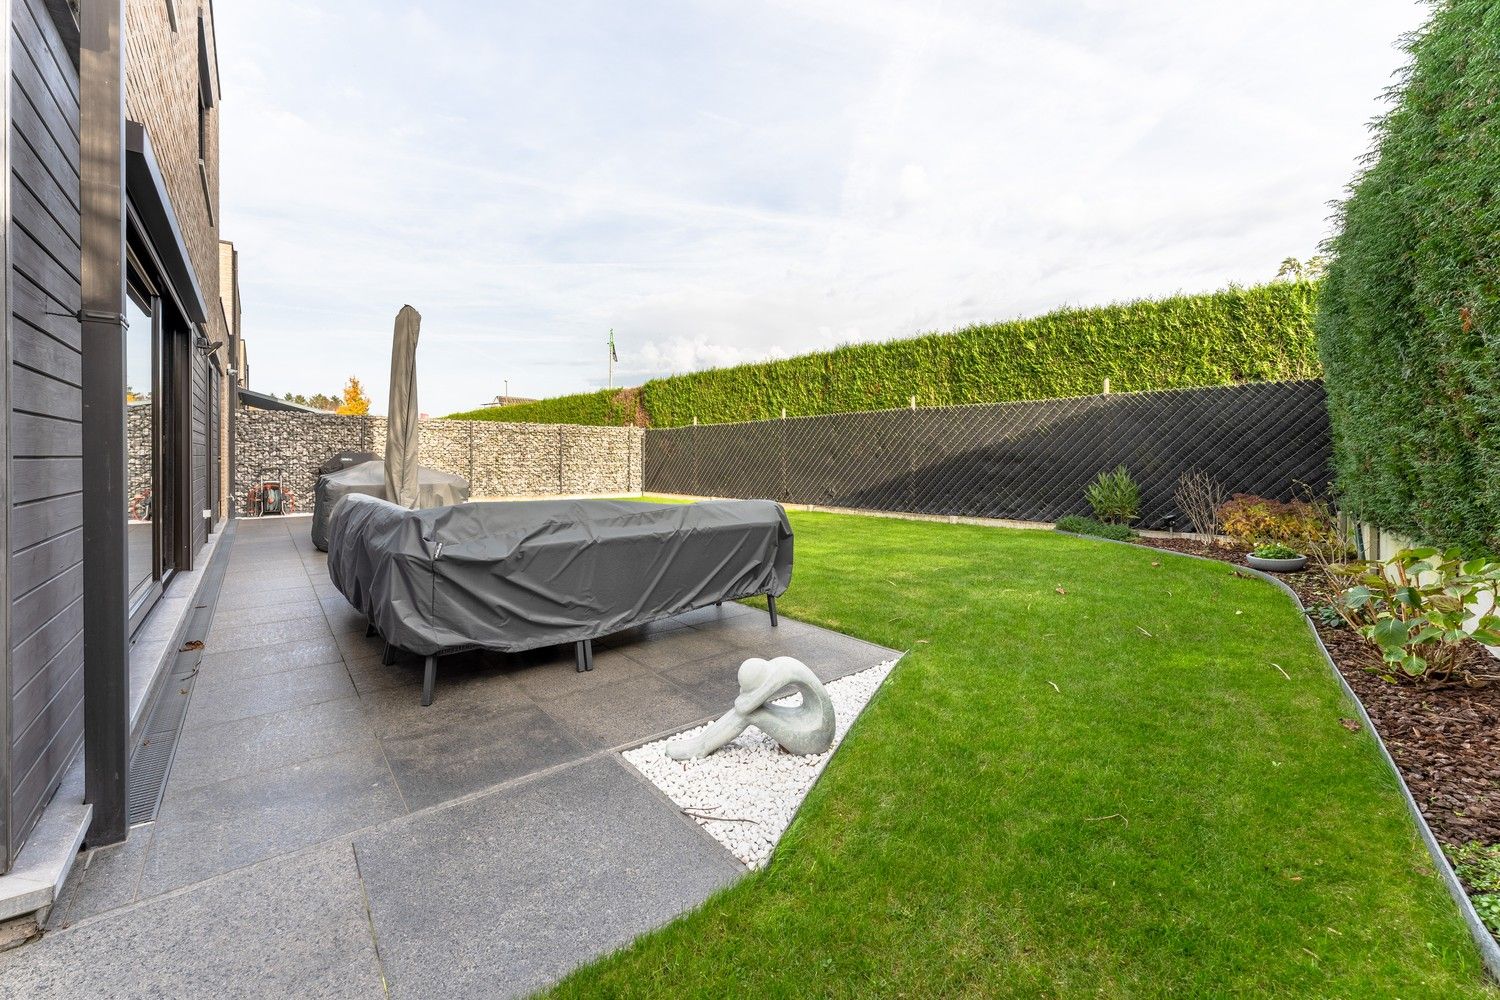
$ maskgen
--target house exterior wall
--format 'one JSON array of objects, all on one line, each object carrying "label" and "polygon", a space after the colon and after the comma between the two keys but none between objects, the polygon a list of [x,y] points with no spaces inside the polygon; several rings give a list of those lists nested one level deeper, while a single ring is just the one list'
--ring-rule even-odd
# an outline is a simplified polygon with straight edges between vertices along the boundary
[{"label": "house exterior wall", "polygon": [[[82,374],[79,123],[76,21],[61,0],[8,0],[10,24],[5,52],[10,80],[6,110],[4,341],[8,378],[0,383],[7,458],[0,486],[0,549],[7,561],[0,579],[0,640],[7,654],[0,669],[0,874],[10,867],[83,740]],[[226,342],[213,357],[191,348],[189,396],[192,500],[189,510],[194,553],[205,542],[211,521],[200,516],[223,491],[213,489],[210,477],[225,463],[224,406],[212,396],[227,379],[228,324],[219,302],[217,79],[211,4],[204,0],[175,0],[178,27],[174,32],[162,0],[126,0],[126,114],[146,126],[205,302],[210,303],[207,340]],[[200,65],[209,67],[209,103],[200,140]]]},{"label": "house exterior wall", "polygon": [[10,0],[7,225],[6,335],[8,358],[6,514],[5,635],[3,761],[0,770],[0,872],[9,867],[82,740],[83,642],[81,364],[80,297],[78,71],[43,0]]},{"label": "house exterior wall", "polygon": [[[193,526],[192,548],[196,552],[206,541],[212,519],[201,515],[212,507],[209,479],[214,442],[221,432],[211,425],[212,364],[226,369],[229,331],[220,303],[218,142],[218,81],[212,6],[208,0],[174,0],[175,22],[163,0],[127,0],[125,12],[126,116],[145,125],[185,242],[203,298],[208,305],[207,341],[223,343],[211,359],[194,350],[191,378],[191,504],[188,512]],[[200,73],[203,64],[209,68],[206,89]]]}]

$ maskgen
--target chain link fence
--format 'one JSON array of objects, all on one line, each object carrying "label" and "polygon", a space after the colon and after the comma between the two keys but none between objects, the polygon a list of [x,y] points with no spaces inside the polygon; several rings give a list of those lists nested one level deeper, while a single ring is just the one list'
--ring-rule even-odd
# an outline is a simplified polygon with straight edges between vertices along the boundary
[{"label": "chain link fence", "polygon": [[745,423],[647,430],[642,453],[645,492],[774,499],[784,502],[884,511],[1048,521],[1070,514],[1090,514],[1083,491],[1096,474],[1123,464],[1142,487],[1141,527],[1185,526],[1172,496],[1181,475],[1195,468],[1215,478],[1230,493],[1250,493],[1283,500],[1311,493],[1326,496],[1331,478],[1331,440],[1323,387],[1315,380],[1035,401],[851,413]]}]

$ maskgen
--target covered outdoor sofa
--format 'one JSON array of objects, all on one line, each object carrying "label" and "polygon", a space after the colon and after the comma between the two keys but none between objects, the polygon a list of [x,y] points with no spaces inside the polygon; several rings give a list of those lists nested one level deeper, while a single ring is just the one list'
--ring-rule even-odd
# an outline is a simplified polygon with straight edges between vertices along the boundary
[{"label": "covered outdoor sofa", "polygon": [[790,585],[794,537],[781,505],[763,500],[704,501],[688,505],[606,500],[481,502],[412,511],[369,495],[349,494],[336,503],[330,521],[328,565],[331,581],[387,643],[387,663],[401,649],[426,658],[422,705],[431,704],[437,656],[476,649],[513,652],[573,642],[578,670],[593,669],[592,639],[701,607],[755,595],[768,596],[772,626],[776,624],[775,599]]},{"label": "covered outdoor sofa", "polygon": [[[353,493],[385,498],[386,490],[385,466],[382,459],[369,453],[343,452],[330,458],[321,468],[315,488],[311,537],[315,547],[321,551],[328,551],[331,512],[341,498]],[[470,484],[462,477],[423,466],[418,469],[419,506],[438,507],[465,502],[470,494]]]}]

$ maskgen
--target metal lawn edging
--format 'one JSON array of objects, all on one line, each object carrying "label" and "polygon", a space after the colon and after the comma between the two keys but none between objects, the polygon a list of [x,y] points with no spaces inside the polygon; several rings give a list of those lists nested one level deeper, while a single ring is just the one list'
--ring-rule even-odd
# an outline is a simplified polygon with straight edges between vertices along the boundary
[{"label": "metal lawn edging", "polygon": [[1290,596],[1301,614],[1324,660],[1346,696],[1352,703],[1361,722],[1373,738],[1387,766],[1395,778],[1409,812],[1442,880],[1465,922],[1478,949],[1483,966],[1494,981],[1500,982],[1500,945],[1479,916],[1468,894],[1422,813],[1397,764],[1359,697],[1338,668],[1317,630],[1306,607],[1289,584],[1263,571],[1203,556],[1154,548],[1136,543],[1061,531],[1057,534],[1088,540],[1128,546],[1145,551],[1175,555],[1230,567],[1237,571],[1254,575],[1277,586]]}]

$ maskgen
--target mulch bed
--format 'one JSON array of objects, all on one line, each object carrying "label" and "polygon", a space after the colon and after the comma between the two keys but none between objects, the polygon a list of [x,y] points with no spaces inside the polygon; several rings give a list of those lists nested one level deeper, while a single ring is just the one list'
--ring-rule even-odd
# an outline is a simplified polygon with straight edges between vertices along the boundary
[{"label": "mulch bed", "polygon": [[[1500,843],[1500,662],[1477,643],[1468,643],[1463,664],[1474,675],[1477,687],[1461,682],[1390,683],[1378,675],[1385,672],[1380,656],[1362,637],[1348,628],[1331,628],[1314,618],[1313,622],[1342,675],[1359,696],[1439,842],[1456,846],[1475,840],[1490,844]],[[1194,539],[1141,537],[1139,543],[1155,548],[1213,558],[1235,565],[1244,565],[1245,547],[1214,547]],[[1309,609],[1327,603],[1334,589],[1320,571],[1280,575]]]}]

